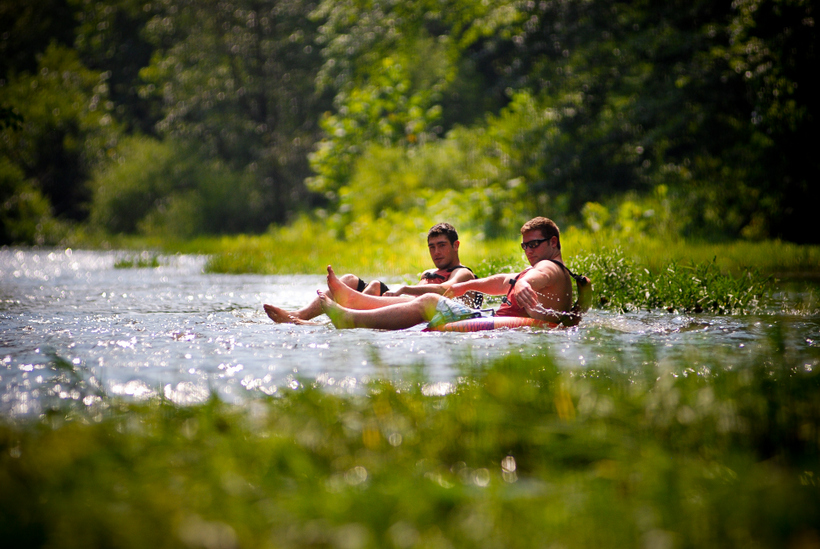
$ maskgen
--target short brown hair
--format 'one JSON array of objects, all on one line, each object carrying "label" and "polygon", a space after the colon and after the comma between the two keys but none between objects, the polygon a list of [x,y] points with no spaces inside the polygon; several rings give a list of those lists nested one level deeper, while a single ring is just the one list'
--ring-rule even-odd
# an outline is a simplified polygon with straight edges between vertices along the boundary
[{"label": "short brown hair", "polygon": [[523,225],[520,231],[522,235],[526,232],[536,230],[540,231],[543,237],[550,239],[554,236],[558,238],[557,248],[560,249],[560,232],[556,223],[545,217],[537,217],[530,220]]},{"label": "short brown hair", "polygon": [[437,236],[442,235],[446,236],[451,244],[454,244],[458,239],[458,235],[455,228],[451,224],[444,222],[435,224],[429,231],[427,236],[428,240],[433,236]]}]

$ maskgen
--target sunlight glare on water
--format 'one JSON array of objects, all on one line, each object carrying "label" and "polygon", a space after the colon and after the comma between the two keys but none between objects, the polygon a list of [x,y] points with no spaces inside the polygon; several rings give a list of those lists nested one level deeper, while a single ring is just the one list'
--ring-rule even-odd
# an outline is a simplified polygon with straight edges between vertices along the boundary
[{"label": "sunlight glare on water", "polygon": [[[103,393],[139,400],[161,395],[180,404],[203,402],[214,390],[225,400],[237,402],[250,392],[271,395],[300,388],[306,382],[340,394],[354,392],[374,377],[401,382],[422,382],[424,394],[442,395],[452,391],[467,364],[476,369],[488,361],[505,355],[552,356],[563,368],[586,366],[618,351],[642,360],[649,344],[656,359],[680,355],[693,346],[721,346],[729,356],[746,354],[771,328],[772,318],[696,316],[644,312],[624,314],[593,310],[578,328],[563,330],[514,329],[469,333],[426,333],[421,326],[398,332],[367,330],[336,330],[323,315],[319,326],[297,326],[272,323],[261,308],[267,302],[291,310],[306,304],[325,283],[322,275],[277,276],[204,274],[205,257],[186,255],[162,256],[156,268],[114,268],[127,252],[1,249],[0,262],[0,414],[23,415],[41,413],[53,400],[70,399],[91,403]],[[797,339],[819,341],[817,315],[797,319]]]}]

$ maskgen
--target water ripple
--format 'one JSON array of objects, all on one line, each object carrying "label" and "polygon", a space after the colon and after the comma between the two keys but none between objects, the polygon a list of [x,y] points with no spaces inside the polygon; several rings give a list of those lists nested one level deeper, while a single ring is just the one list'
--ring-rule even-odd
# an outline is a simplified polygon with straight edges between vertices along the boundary
[{"label": "water ripple", "polygon": [[817,314],[788,315],[766,314],[756,317],[722,317],[641,312],[622,314],[593,310],[578,328],[562,330],[520,329],[470,333],[425,333],[419,327],[397,332],[334,329],[328,322],[314,326],[276,325],[261,310],[262,303],[273,303],[290,310],[308,302],[325,281],[323,276],[216,275],[203,273],[203,256],[160,256],[157,269],[114,268],[124,252],[0,249],[0,414],[21,415],[41,413],[57,399],[89,404],[102,392],[140,400],[161,395],[180,404],[202,402],[214,391],[228,401],[240,401],[243,395],[297,390],[306,383],[339,393],[354,392],[371,378],[387,378],[400,383],[419,381],[425,394],[446,394],[465,373],[465,363],[477,369],[490,360],[507,355],[550,356],[568,368],[593,364],[615,353],[634,354],[638,362],[682,355],[695,346],[727,354],[727,360],[737,359],[771,337],[772,332],[787,325],[783,337],[807,352],[806,365],[817,368],[820,328]]}]

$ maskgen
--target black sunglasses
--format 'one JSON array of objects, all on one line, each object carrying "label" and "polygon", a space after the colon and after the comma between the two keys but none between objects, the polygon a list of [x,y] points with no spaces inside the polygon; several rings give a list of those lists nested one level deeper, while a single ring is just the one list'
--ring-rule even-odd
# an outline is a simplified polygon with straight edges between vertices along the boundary
[{"label": "black sunglasses", "polygon": [[528,248],[533,249],[538,247],[542,243],[551,239],[547,238],[545,239],[536,239],[521,243],[522,250],[526,250]]}]

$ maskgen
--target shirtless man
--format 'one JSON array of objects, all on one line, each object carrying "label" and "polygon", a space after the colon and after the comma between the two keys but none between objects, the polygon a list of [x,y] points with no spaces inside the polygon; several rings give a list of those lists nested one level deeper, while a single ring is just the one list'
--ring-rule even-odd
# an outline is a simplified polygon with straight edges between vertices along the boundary
[{"label": "shirtless man", "polygon": [[468,291],[476,291],[493,295],[505,295],[504,302],[495,314],[501,316],[523,316],[558,324],[574,325],[580,321],[580,312],[572,312],[572,280],[579,280],[579,288],[585,288],[580,303],[581,309],[587,308],[590,295],[588,281],[585,277],[574,277],[564,265],[561,255],[559,229],[555,223],[545,217],[538,217],[526,222],[521,229],[522,247],[531,266],[515,276],[499,274],[454,284],[442,295],[436,293],[426,294],[409,301],[394,301],[388,297],[365,296],[346,289],[328,266],[328,285],[334,297],[320,293],[321,306],[337,328],[404,329],[426,321],[434,326],[475,316],[476,311],[448,298],[462,295]]},{"label": "shirtless man", "polygon": [[[460,243],[455,228],[448,223],[438,223],[429,230],[427,239],[429,252],[435,267],[422,273],[420,282],[416,285],[404,285],[392,292],[383,282],[373,281],[368,284],[355,275],[347,274],[335,278],[334,284],[339,283],[345,286],[345,290],[363,295],[396,297],[403,296],[400,301],[410,300],[412,297],[428,293],[443,294],[452,284],[476,278],[469,268],[461,265],[458,253]],[[321,298],[317,297],[308,305],[296,311],[290,312],[266,303],[263,307],[268,316],[276,323],[316,324],[310,320],[323,313]],[[329,285],[327,296],[332,299],[336,292]],[[341,290],[340,285],[335,290]]]}]

